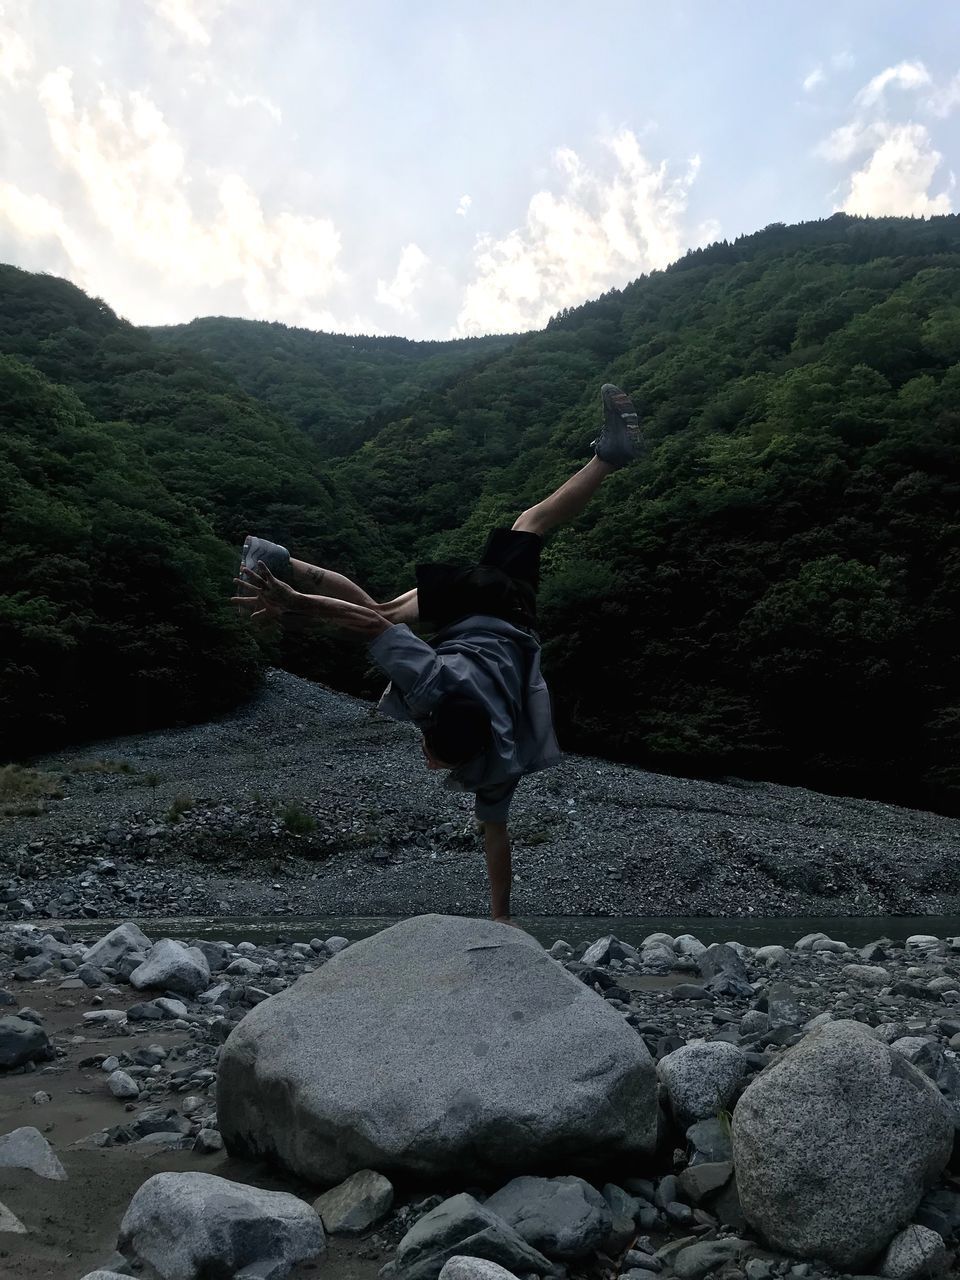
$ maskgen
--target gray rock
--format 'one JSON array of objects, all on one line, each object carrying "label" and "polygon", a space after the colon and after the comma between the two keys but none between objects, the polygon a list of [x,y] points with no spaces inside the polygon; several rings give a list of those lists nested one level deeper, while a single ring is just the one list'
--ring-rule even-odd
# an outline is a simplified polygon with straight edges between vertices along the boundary
[{"label": "gray rock", "polygon": [[487,1259],[519,1274],[534,1273],[541,1276],[552,1275],[553,1265],[506,1223],[467,1193],[462,1193],[445,1201],[419,1219],[398,1244],[396,1258],[396,1273],[400,1280],[435,1280],[450,1259],[460,1255]]},{"label": "gray rock", "polygon": [[4,1233],[17,1234],[27,1234],[28,1230],[26,1227],[6,1205],[0,1202],[0,1234]]},{"label": "gray rock", "polygon": [[129,1280],[128,1275],[109,1270],[99,1269],[88,1273],[81,1280]]},{"label": "gray rock", "polygon": [[758,1035],[765,1032],[769,1029],[767,1014],[759,1009],[750,1009],[743,1016],[739,1025],[740,1034],[744,1036]]},{"label": "gray rock", "polygon": [[206,958],[200,950],[187,948],[172,939],[160,939],[153,947],[146,958],[130,975],[130,982],[137,990],[154,989],[173,991],[193,997],[210,986],[210,972]]},{"label": "gray rock", "polygon": [[445,1263],[439,1274],[439,1280],[517,1280],[513,1273],[496,1263],[485,1259],[460,1256],[454,1256]]},{"label": "gray rock", "polygon": [[34,1060],[46,1059],[53,1056],[53,1050],[46,1032],[34,1023],[14,1016],[0,1017],[0,1069],[12,1069]]},{"label": "gray rock", "polygon": [[861,964],[848,964],[841,967],[840,974],[845,980],[859,985],[879,988],[888,985],[891,981],[890,971],[880,966]]},{"label": "gray rock", "polygon": [[751,1247],[748,1241],[733,1237],[695,1243],[687,1246],[675,1254],[673,1261],[674,1271],[679,1280],[699,1280],[709,1272],[721,1266]]},{"label": "gray rock", "polygon": [[747,1072],[747,1061],[741,1048],[723,1041],[712,1041],[699,1044],[688,1044],[663,1058],[657,1064],[657,1074],[667,1090],[673,1112],[684,1128],[698,1120],[714,1116],[729,1105]]},{"label": "gray rock", "polygon": [[152,1003],[165,1014],[169,1018],[186,1018],[190,1015],[187,1007],[180,1001],[176,999],[167,997],[158,997]]},{"label": "gray rock", "polygon": [[198,1134],[192,1149],[200,1154],[215,1154],[224,1149],[224,1143],[222,1137],[218,1130],[209,1128],[202,1128]]},{"label": "gray rock", "polygon": [[748,976],[743,960],[730,945],[722,943],[711,944],[697,959],[701,975],[706,979],[714,979],[723,973],[747,982]]},{"label": "gray rock", "polygon": [[607,966],[614,960],[621,961],[628,956],[637,957],[637,951],[632,947],[622,943],[614,935],[609,935],[591,944],[583,954],[581,962],[586,965],[597,966]]},{"label": "gray rock", "polygon": [[576,1177],[543,1178],[526,1176],[514,1179],[486,1200],[485,1207],[508,1223],[531,1245],[549,1258],[576,1259],[583,1258],[601,1246],[610,1232],[613,1220],[607,1201],[589,1184]]},{"label": "gray rock", "polygon": [[714,1192],[720,1190],[729,1180],[733,1172],[732,1161],[691,1164],[679,1175],[678,1181],[685,1198],[693,1204],[698,1204]]},{"label": "gray rock", "polygon": [[802,1011],[792,989],[787,983],[778,982],[772,984],[767,994],[767,1009],[768,1029],[773,1030],[783,1027],[799,1027],[806,1020],[806,1016]]},{"label": "gray rock", "polygon": [[129,1099],[139,1097],[140,1091],[139,1087],[130,1075],[118,1069],[110,1074],[107,1081],[108,1087],[113,1096],[119,1099]]},{"label": "gray rock", "polygon": [[751,1083],[742,1096],[733,1115],[733,1151],[740,1197],[746,1218],[775,1247],[803,1256],[820,1257],[841,1269],[853,1269],[870,1260],[911,1217],[927,1187],[933,1183],[947,1162],[953,1142],[952,1110],[933,1085],[902,1056],[881,1042],[861,1022],[835,1021],[814,1032]]},{"label": "gray rock", "polygon": [[14,1130],[0,1137],[0,1168],[15,1168],[29,1170],[41,1177],[51,1180],[66,1180],[67,1173],[47,1139],[34,1127],[26,1126]]},{"label": "gray rock", "polygon": [[88,949],[83,957],[84,963],[98,969],[102,969],[106,967],[115,968],[119,960],[129,953],[148,953],[153,944],[150,939],[133,922],[127,922],[117,927]]},{"label": "gray rock", "polygon": [[924,1226],[912,1224],[900,1232],[890,1243],[881,1262],[879,1273],[886,1280],[919,1280],[923,1277],[933,1277],[941,1275],[946,1271],[948,1259],[944,1241],[938,1233]]},{"label": "gray rock", "polygon": [[603,1199],[609,1207],[612,1219],[605,1248],[607,1252],[618,1253],[631,1242],[635,1234],[637,1216],[641,1206],[640,1201],[629,1194],[616,1184],[607,1182],[602,1189]]},{"label": "gray rock", "polygon": [[695,935],[687,934],[677,936],[674,940],[674,946],[678,954],[698,958],[708,948]]},{"label": "gray rock", "polygon": [[699,1121],[686,1130],[686,1138],[702,1162],[724,1162],[732,1159],[732,1150],[730,1124],[715,1117]]},{"label": "gray rock", "polygon": [[407,920],[355,944],[272,999],[254,1007],[233,1030],[221,1051],[217,1097],[219,1125],[229,1153],[271,1157],[306,1179],[323,1185],[370,1166],[384,1172],[487,1179],[565,1162],[568,1169],[645,1156],[656,1147],[658,1113],[654,1064],[641,1038],[602,998],[555,963],[528,934],[487,921],[432,915]]},{"label": "gray rock", "polygon": [[327,1247],[322,1225],[313,1208],[292,1194],[262,1190],[203,1173],[163,1173],[155,1175],[143,1183],[130,1202],[121,1224],[118,1245],[121,1251],[152,1265],[163,1280],[195,1280],[204,1275],[229,1275],[253,1264],[269,1263],[269,1280],[283,1280],[297,1262],[319,1259]]},{"label": "gray rock", "polygon": [[790,953],[787,948],[780,945],[773,944],[758,948],[753,955],[755,959],[764,963],[768,966],[786,964],[790,957]]},{"label": "gray rock", "polygon": [[333,936],[325,940],[325,947],[331,955],[336,954],[350,946],[348,938],[340,936]]},{"label": "gray rock", "polygon": [[362,1170],[352,1175],[338,1186],[321,1195],[314,1203],[314,1209],[320,1216],[328,1234],[359,1234],[366,1230],[386,1215],[393,1205],[394,1192],[392,1184],[383,1175],[371,1170]]}]

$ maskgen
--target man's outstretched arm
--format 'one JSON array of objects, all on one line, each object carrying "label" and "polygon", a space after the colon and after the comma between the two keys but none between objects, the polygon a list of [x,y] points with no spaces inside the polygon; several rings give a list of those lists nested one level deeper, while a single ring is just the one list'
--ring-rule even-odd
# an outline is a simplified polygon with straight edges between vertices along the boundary
[{"label": "man's outstretched arm", "polygon": [[510,899],[512,880],[511,848],[507,822],[484,821],[483,825],[485,854],[490,890],[491,916],[496,920],[510,920]]},{"label": "man's outstretched arm", "polygon": [[356,634],[358,638],[370,642],[394,626],[378,611],[363,605],[332,597],[303,594],[274,576],[262,561],[257,572],[245,567],[242,571],[242,577],[234,580],[241,586],[254,589],[255,596],[236,597],[230,602],[249,610],[251,619],[260,621],[273,620],[283,622],[293,618],[308,625],[332,625]]}]

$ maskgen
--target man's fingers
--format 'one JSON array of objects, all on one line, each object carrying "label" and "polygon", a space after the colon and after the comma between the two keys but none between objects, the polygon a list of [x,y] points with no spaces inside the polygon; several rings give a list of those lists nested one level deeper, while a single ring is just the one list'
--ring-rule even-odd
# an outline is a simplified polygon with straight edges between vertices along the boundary
[{"label": "man's fingers", "polygon": [[276,581],[274,576],[267,565],[262,560],[258,562],[258,570],[267,583],[271,584]]}]

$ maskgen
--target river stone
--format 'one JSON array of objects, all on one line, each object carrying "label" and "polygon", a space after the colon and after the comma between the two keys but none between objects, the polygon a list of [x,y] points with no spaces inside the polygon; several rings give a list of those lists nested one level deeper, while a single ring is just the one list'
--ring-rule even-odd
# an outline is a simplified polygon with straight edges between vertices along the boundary
[{"label": "river stone", "polygon": [[862,964],[847,964],[841,967],[840,973],[843,978],[861,985],[879,988],[888,985],[891,981],[891,975],[888,970],[880,966]]},{"label": "river stone", "polygon": [[549,1258],[562,1259],[583,1258],[601,1246],[609,1235],[613,1220],[605,1198],[584,1180],[564,1175],[553,1179],[525,1176],[513,1180],[485,1201],[485,1207],[508,1223],[531,1245]]},{"label": "river stone", "polygon": [[120,1227],[118,1246],[122,1253],[150,1264],[163,1280],[196,1280],[204,1276],[230,1276],[253,1264],[260,1264],[270,1280],[283,1280],[297,1262],[319,1259],[327,1247],[321,1221],[311,1206],[290,1193],[266,1191],[204,1173],[188,1172],[155,1174],[140,1186],[127,1208]]},{"label": "river stone", "polygon": [[657,1074],[667,1090],[674,1115],[685,1128],[695,1121],[714,1116],[728,1107],[747,1071],[747,1058],[739,1047],[724,1041],[686,1044],[660,1060],[657,1066]]},{"label": "river stone", "polygon": [[129,953],[148,953],[153,945],[150,939],[133,922],[125,922],[115,928],[87,950],[83,957],[84,963],[99,969],[106,967],[115,967],[120,959]]},{"label": "river stone", "polygon": [[53,1050],[46,1032],[34,1023],[15,1016],[0,1017],[0,1069],[11,1069],[37,1059],[45,1059],[53,1056]]},{"label": "river stone", "polygon": [[718,1269],[725,1263],[735,1258],[750,1247],[749,1242],[735,1237],[700,1242],[683,1247],[673,1258],[673,1271],[680,1280],[701,1280],[707,1273]]},{"label": "river stone", "polygon": [[926,1188],[934,1183],[949,1158],[954,1139],[951,1107],[927,1078],[861,1023],[839,1019],[812,1033],[756,1078],[742,1095],[733,1114],[733,1149],[739,1195],[746,1218],[774,1247],[802,1256],[823,1258],[841,1270],[860,1268],[883,1248],[897,1230],[909,1221]]},{"label": "river stone", "polygon": [[146,959],[130,975],[130,984],[139,991],[146,988],[172,991],[192,997],[207,989],[210,984],[210,970],[205,956],[200,950],[186,947],[172,939],[166,938],[158,941],[151,949]]},{"label": "river stone", "polygon": [[531,1246],[507,1223],[467,1193],[462,1193],[444,1201],[418,1220],[401,1240],[397,1248],[396,1273],[400,1280],[436,1280],[444,1266],[452,1257],[462,1255],[487,1259],[518,1273],[534,1273],[541,1276],[552,1275],[555,1269],[548,1259]]},{"label": "river stone", "polygon": [[16,1234],[28,1234],[28,1229],[6,1205],[0,1202],[0,1235],[5,1233]]},{"label": "river stone", "polygon": [[932,1277],[941,1275],[945,1272],[947,1264],[947,1253],[943,1239],[937,1232],[921,1225],[912,1224],[895,1236],[884,1254],[878,1274],[886,1280],[918,1280],[922,1277]]},{"label": "river stone", "polygon": [[744,962],[734,949],[727,943],[713,943],[696,958],[702,976],[709,980],[724,973],[747,981],[748,976]]},{"label": "river stone", "polygon": [[322,1195],[314,1203],[314,1209],[320,1216],[327,1232],[331,1234],[358,1234],[366,1230],[385,1215],[392,1207],[394,1195],[392,1184],[383,1175],[371,1170],[361,1170]]},{"label": "river stone", "polygon": [[68,1175],[49,1142],[36,1127],[26,1126],[16,1129],[0,1137],[0,1168],[12,1168],[29,1170],[41,1177],[51,1180],[65,1180]]},{"label": "river stone", "polygon": [[534,939],[520,930],[489,921],[432,915],[409,919],[354,944],[280,994],[255,1006],[235,1027],[221,1050],[217,1094],[219,1126],[230,1154],[271,1158],[307,1180],[326,1186],[362,1169],[484,1181],[552,1166],[569,1173],[647,1155],[655,1149],[658,1123],[655,1067],[643,1040],[601,997],[554,962]]},{"label": "river stone", "polygon": [[513,1273],[496,1263],[485,1259],[458,1256],[454,1256],[445,1263],[439,1275],[439,1280],[517,1280]]},{"label": "river stone", "polygon": [[114,1097],[120,1099],[130,1099],[139,1097],[140,1091],[139,1087],[130,1075],[118,1069],[111,1073],[107,1080],[108,1088]]}]

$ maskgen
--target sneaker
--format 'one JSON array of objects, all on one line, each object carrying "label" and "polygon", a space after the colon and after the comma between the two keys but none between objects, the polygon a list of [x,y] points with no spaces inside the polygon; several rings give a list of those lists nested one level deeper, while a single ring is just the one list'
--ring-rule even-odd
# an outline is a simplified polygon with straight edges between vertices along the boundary
[{"label": "sneaker", "polygon": [[[278,544],[248,535],[243,545],[241,559],[241,570],[245,568],[256,571],[258,562],[263,561],[273,574],[279,579],[287,581],[289,577],[290,554],[286,548]],[[249,596],[256,594],[251,587],[242,585],[239,589],[239,594]]]},{"label": "sneaker", "polygon": [[619,469],[636,459],[640,454],[641,444],[637,412],[631,399],[619,388],[613,384],[604,384],[601,389],[601,397],[604,414],[604,426],[598,438],[591,442],[597,457],[612,466]]}]

